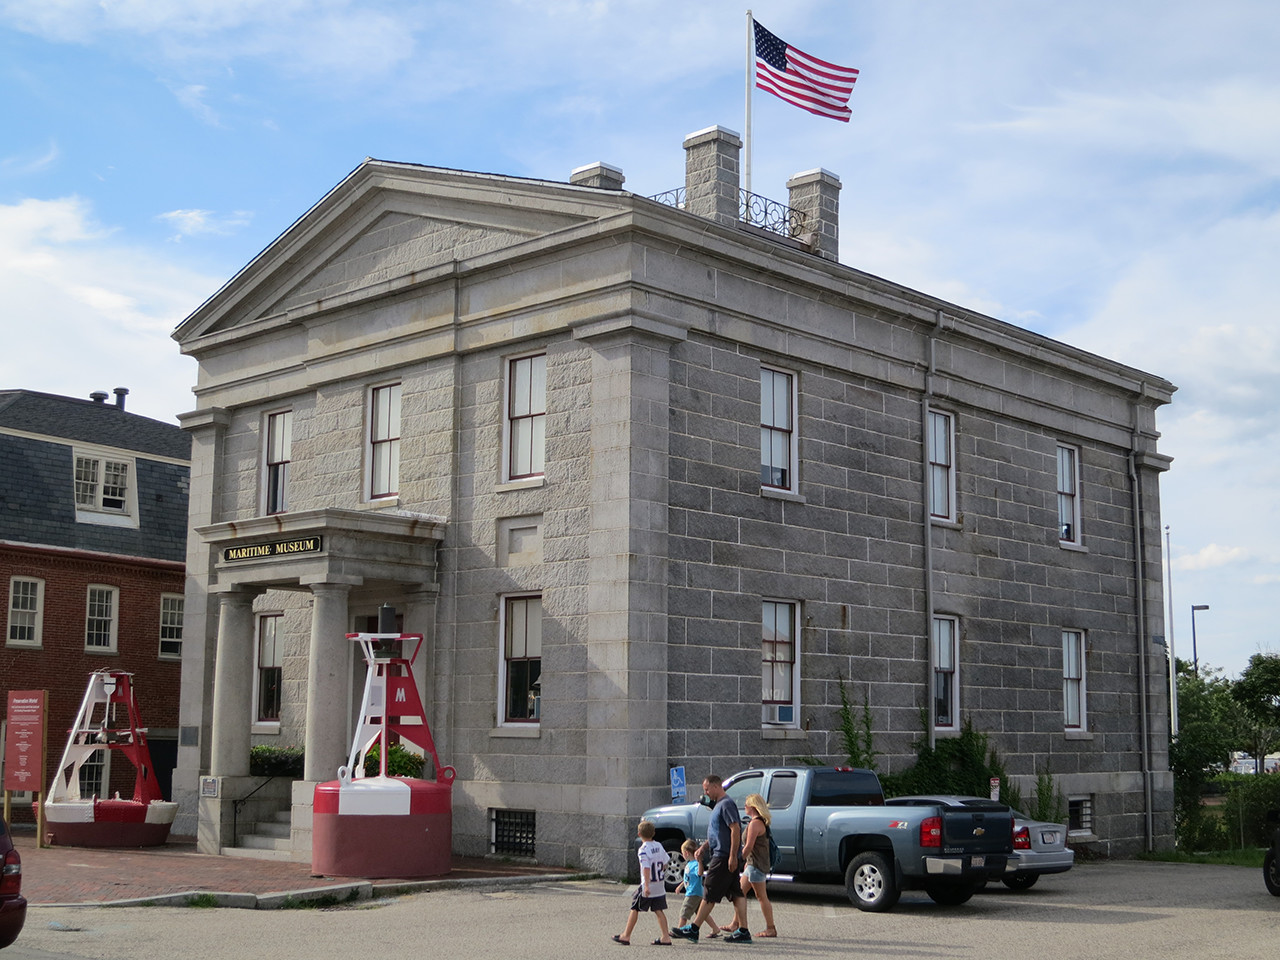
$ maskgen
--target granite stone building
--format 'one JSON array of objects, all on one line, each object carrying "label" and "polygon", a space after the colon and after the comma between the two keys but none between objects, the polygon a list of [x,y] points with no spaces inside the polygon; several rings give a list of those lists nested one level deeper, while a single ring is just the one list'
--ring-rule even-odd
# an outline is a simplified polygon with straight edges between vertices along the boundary
[{"label": "granite stone building", "polygon": [[174,337],[199,363],[198,408],[180,418],[194,440],[178,794],[205,850],[227,849],[255,828],[232,825],[233,802],[261,786],[247,768],[251,743],[305,746],[305,778],[279,794],[282,857],[310,858],[310,790],[344,763],[362,670],[344,634],[369,627],[384,602],[427,641],[419,672],[442,761],[456,766],[454,846],[459,854],[507,853],[625,873],[637,814],[667,796],[669,767],[683,764],[690,777],[806,757],[839,759],[839,684],[869,706],[881,768],[899,770],[914,759],[913,742],[955,736],[967,722],[986,734],[1025,785],[1047,769],[1070,799],[1073,834],[1116,852],[1169,843],[1172,831],[1161,591],[1156,409],[1171,399],[1171,383],[837,262],[839,178],[822,169],[791,178],[786,205],[739,193],[737,135],[716,126],[686,139],[686,186],[659,199],[625,192],[622,171],[596,163],[557,183],[368,159],[180,326]]},{"label": "granite stone building", "polygon": [[[132,671],[158,780],[167,797],[177,752],[190,438],[180,427],[124,411],[127,389],[117,387],[113,404],[104,391],[79,399],[24,390],[0,390],[0,580],[5,596],[4,642],[0,649],[0,691],[41,689],[48,691],[48,761],[40,790],[47,790],[81,701],[89,674],[98,668]],[[94,793],[132,795],[134,772],[128,763],[113,765],[107,760],[84,776],[97,780],[84,785]],[[17,803],[15,816],[30,820],[31,807]]]}]

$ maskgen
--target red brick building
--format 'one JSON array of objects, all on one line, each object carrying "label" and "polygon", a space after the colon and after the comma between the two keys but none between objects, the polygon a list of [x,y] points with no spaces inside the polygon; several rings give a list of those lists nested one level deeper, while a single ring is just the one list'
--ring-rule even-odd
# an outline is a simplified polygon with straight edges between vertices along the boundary
[{"label": "red brick building", "polygon": [[[48,757],[43,785],[47,790],[91,672],[102,668],[133,672],[143,721],[147,725],[157,777],[167,797],[176,753],[181,662],[185,540],[189,473],[189,438],[181,428],[124,411],[125,390],[117,388],[115,405],[102,392],[85,401],[27,391],[0,391],[0,590],[5,598],[0,656],[0,696],[14,689],[42,689],[48,691]],[[101,795],[132,795],[133,774],[127,763],[108,764],[106,769],[88,771],[89,787]],[[14,819],[28,819],[31,810],[19,802]]]}]

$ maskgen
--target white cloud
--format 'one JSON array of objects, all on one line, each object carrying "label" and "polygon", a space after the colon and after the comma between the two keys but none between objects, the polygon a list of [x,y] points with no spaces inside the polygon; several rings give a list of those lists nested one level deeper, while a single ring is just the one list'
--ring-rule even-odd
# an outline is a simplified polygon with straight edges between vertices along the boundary
[{"label": "white cloud", "polygon": [[1227,547],[1214,543],[1206,546],[1195,553],[1178,557],[1173,562],[1174,569],[1178,571],[1206,570],[1248,562],[1253,558],[1250,551],[1240,547]]},{"label": "white cloud", "polygon": [[0,159],[0,176],[19,177],[41,172],[55,164],[59,159],[61,155],[58,145],[52,141],[43,153],[32,152],[24,154],[18,154]]},{"label": "white cloud", "polygon": [[188,396],[195,377],[194,363],[182,357],[168,334],[220,281],[177,266],[145,250],[131,248],[119,242],[118,233],[95,222],[88,204],[75,196],[53,200],[28,200],[12,205],[0,204],[0,302],[5,303],[5,349],[0,354],[0,383],[9,388],[24,388],[84,398],[93,390],[123,385],[131,387],[130,410],[161,419],[172,419],[180,410],[173,408],[172,397]]},{"label": "white cloud", "polygon": [[178,209],[158,215],[157,219],[172,225],[178,231],[170,240],[179,241],[185,236],[206,235],[230,235],[251,222],[252,216],[248,211],[237,211],[230,215],[218,217],[213,211],[198,209]]},{"label": "white cloud", "polygon": [[203,122],[210,126],[217,127],[222,126],[217,113],[205,100],[208,90],[207,86],[200,84],[189,84],[173,91],[175,97],[182,106]]}]

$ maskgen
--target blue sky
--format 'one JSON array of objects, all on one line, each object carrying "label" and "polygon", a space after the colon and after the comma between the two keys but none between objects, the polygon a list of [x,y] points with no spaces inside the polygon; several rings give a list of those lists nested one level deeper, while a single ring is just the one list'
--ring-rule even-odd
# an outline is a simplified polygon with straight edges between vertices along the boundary
[{"label": "blue sky", "polygon": [[[813,117],[762,93],[754,99],[754,189],[784,199],[787,176],[821,165],[843,178],[841,261],[1165,377],[1181,388],[1160,416],[1163,451],[1177,458],[1163,485],[1163,521],[1171,527],[1176,647],[1190,656],[1190,604],[1210,604],[1196,619],[1200,659],[1238,673],[1252,652],[1280,650],[1271,600],[1280,581],[1280,426],[1274,384],[1280,371],[1280,64],[1280,6],[1269,0],[1081,0],[1068,4],[1046,0],[756,0],[755,16],[783,39],[819,57],[861,68],[849,125]],[[169,331],[366,157],[560,180],[596,159],[622,167],[630,190],[650,195],[683,183],[683,135],[715,123],[743,130],[745,5],[714,0],[474,0],[470,3],[357,0],[0,0],[0,330],[0,385],[76,395],[127,385],[130,410],[168,420],[193,406],[194,364],[178,354]]]}]

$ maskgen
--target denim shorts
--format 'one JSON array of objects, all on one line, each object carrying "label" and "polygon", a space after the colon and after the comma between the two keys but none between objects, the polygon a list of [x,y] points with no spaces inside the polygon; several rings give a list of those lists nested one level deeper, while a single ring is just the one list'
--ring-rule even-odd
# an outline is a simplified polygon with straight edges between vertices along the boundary
[{"label": "denim shorts", "polygon": [[743,874],[750,883],[758,883],[765,882],[767,875],[766,873],[753,865],[747,864],[744,870]]}]

